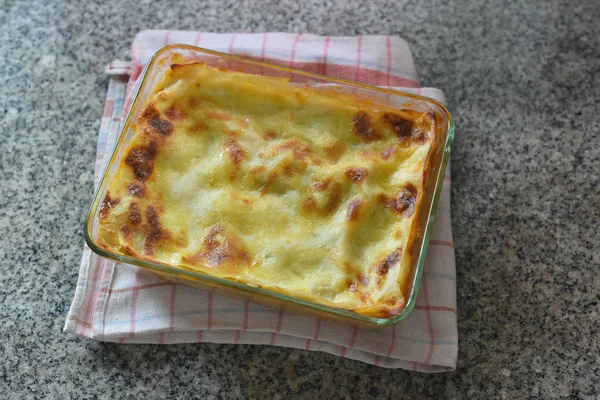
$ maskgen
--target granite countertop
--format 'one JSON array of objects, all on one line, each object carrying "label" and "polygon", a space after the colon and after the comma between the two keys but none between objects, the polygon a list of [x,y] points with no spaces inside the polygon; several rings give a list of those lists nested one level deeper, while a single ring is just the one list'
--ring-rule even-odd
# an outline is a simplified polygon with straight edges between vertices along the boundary
[{"label": "granite countertop", "polygon": [[[598,398],[600,394],[599,303],[600,150],[600,8],[595,0],[530,2],[422,1],[258,1],[214,0],[192,3],[180,0],[156,4],[152,2],[8,0],[0,4],[0,135],[0,398],[116,398],[120,397],[283,398],[353,398],[478,398]],[[121,345],[91,341],[64,334],[61,330],[74,292],[83,242],[81,224],[91,197],[95,145],[108,79],[103,70],[108,61],[123,57],[134,34],[145,28],[196,29],[211,31],[286,31],[338,35],[389,33],[404,37],[411,44],[423,84],[444,89],[458,129],[452,159],[452,220],[456,252],[460,345],[457,371],[435,375],[384,369],[324,354],[264,346],[200,345]]]}]

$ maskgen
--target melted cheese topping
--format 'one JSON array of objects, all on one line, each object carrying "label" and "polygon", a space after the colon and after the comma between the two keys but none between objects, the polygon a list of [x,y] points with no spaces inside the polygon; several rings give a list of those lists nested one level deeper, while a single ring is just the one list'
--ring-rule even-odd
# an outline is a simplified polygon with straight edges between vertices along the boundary
[{"label": "melted cheese topping", "polygon": [[433,113],[398,110],[334,90],[291,84],[287,80],[212,68],[201,63],[173,65],[133,127],[136,133],[110,183],[99,212],[99,243],[107,249],[164,264],[202,272],[372,316],[385,317],[399,313],[405,305],[413,255],[414,233],[423,195],[424,175],[435,134]]}]

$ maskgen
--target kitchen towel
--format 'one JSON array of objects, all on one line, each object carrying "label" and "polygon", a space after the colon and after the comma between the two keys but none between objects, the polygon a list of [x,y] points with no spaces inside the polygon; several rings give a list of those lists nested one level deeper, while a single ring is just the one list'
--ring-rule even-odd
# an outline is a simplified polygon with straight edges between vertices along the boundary
[{"label": "kitchen towel", "polygon": [[[425,372],[441,372],[455,369],[458,349],[455,264],[450,219],[450,176],[448,167],[431,236],[427,258],[416,307],[406,319],[391,327],[367,330],[321,319],[273,309],[180,284],[175,284],[145,272],[137,267],[99,257],[84,246],[76,292],[64,328],[66,332],[98,340],[126,343],[154,343],[158,344],[200,342],[271,345],[326,352],[388,368],[401,368]],[[309,34],[265,33],[242,33],[220,34],[204,32],[150,30],[141,32],[135,38],[131,47],[131,62],[116,61],[108,64],[107,73],[111,76],[99,133],[95,171],[95,186],[99,183],[145,65],[154,53],[166,44],[183,43],[250,57],[283,65],[375,85],[398,88],[445,101],[443,93],[435,88],[419,88],[417,75],[408,44],[400,38],[392,36],[326,37]]]}]

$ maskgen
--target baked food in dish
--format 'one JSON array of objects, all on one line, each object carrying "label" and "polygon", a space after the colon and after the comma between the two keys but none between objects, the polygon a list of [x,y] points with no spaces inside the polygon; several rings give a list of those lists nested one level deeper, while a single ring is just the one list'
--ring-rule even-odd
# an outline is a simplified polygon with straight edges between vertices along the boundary
[{"label": "baked food in dish", "polygon": [[190,269],[374,317],[388,317],[400,313],[405,305],[414,261],[419,219],[432,151],[438,139],[435,113],[399,109],[327,87],[310,87],[279,78],[256,75],[211,67],[202,63],[173,64],[134,124],[135,136],[119,162],[98,212],[98,244],[110,251],[186,269]]}]

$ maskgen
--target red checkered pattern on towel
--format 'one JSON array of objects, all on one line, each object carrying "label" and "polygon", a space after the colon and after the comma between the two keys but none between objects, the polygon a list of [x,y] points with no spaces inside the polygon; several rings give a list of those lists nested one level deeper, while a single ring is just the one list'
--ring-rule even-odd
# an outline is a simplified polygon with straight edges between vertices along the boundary
[{"label": "red checkered pattern on towel", "polygon": [[[199,342],[265,344],[326,352],[389,368],[401,368],[427,372],[438,372],[454,370],[457,357],[456,288],[454,255],[450,219],[450,179],[447,173],[434,225],[417,305],[409,317],[392,327],[373,330],[365,330],[332,322],[272,309],[178,284],[174,284],[145,273],[136,267],[104,259],[84,248],[75,297],[67,318],[65,331],[93,339],[126,343],[168,343]],[[298,68],[376,85],[399,87],[444,101],[443,92],[429,88],[419,88],[417,76],[408,45],[402,39],[390,36],[324,37],[306,34],[265,33],[255,34],[238,33],[228,34],[174,31],[144,31],[137,35],[132,44],[132,63],[115,61],[106,68],[111,76],[98,141],[95,181],[97,185],[113,148],[121,122],[130,102],[144,65],[159,48],[172,43],[186,43],[219,51],[240,54]]]}]

